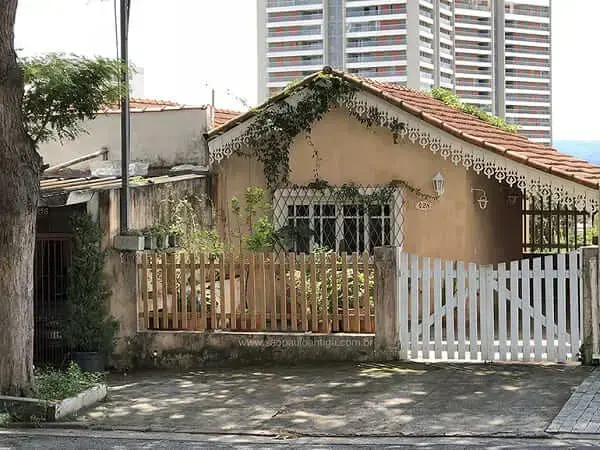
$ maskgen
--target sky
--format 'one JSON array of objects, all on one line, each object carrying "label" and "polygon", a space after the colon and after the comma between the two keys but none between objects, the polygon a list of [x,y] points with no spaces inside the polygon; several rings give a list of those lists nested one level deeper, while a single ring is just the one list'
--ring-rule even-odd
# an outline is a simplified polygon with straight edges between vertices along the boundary
[{"label": "sky", "polygon": [[[196,105],[209,103],[214,88],[216,107],[244,109],[237,97],[255,105],[257,97],[257,71],[256,0],[132,0],[130,27],[130,61],[143,69],[143,97],[167,100]],[[600,140],[600,122],[597,111],[600,104],[600,89],[594,88],[600,73],[600,59],[596,50],[600,41],[600,0],[552,0],[553,42],[553,131],[555,140]],[[92,56],[117,57],[113,0],[19,0],[15,33],[15,45],[21,55],[28,56],[57,51]]]}]

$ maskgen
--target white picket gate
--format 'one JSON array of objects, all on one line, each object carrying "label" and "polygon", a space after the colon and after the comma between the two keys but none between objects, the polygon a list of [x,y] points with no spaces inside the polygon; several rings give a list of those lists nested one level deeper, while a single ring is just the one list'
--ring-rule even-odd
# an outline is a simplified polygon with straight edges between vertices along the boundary
[{"label": "white picket gate", "polygon": [[578,252],[573,252],[487,266],[435,259],[401,253],[399,269],[400,329],[400,350],[402,359],[470,360],[499,361],[539,361],[562,362],[576,359],[580,344],[580,271],[580,257]]}]

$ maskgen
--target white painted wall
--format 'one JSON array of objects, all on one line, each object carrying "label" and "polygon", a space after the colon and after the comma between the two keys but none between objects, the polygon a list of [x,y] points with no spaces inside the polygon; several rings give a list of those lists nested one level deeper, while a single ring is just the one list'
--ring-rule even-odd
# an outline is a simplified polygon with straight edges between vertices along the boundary
[{"label": "white painted wall", "polygon": [[[207,150],[203,136],[206,132],[209,113],[207,109],[198,107],[173,110],[136,112],[131,113],[131,141],[132,161],[148,161],[152,167],[169,167],[174,165],[187,163],[207,166]],[[83,125],[87,132],[73,141],[44,143],[40,145],[39,152],[43,158],[45,164],[54,165],[97,151],[105,147],[109,148],[108,160],[120,160],[121,148],[120,123],[120,113],[102,113]],[[72,167],[79,169],[86,169],[99,162],[91,160]]]}]

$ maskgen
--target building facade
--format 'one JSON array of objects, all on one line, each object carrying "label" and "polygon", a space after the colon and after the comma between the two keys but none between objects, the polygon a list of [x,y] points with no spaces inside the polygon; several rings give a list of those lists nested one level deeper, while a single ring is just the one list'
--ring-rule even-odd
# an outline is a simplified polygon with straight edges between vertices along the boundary
[{"label": "building facade", "polygon": [[327,65],[362,76],[426,90],[439,86],[453,90],[465,101],[519,126],[522,134],[537,142],[551,145],[551,0],[258,0],[258,78],[259,100],[263,100],[292,81],[313,73]]}]

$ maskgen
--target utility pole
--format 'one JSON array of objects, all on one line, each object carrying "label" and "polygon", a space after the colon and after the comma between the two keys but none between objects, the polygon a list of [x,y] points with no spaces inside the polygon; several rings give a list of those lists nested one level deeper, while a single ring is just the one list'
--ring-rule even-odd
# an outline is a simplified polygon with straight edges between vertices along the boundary
[{"label": "utility pole", "polygon": [[121,85],[123,89],[121,96],[121,158],[122,166],[121,170],[122,186],[120,197],[120,229],[121,233],[128,232],[131,226],[130,217],[130,192],[129,185],[130,145],[129,78],[128,53],[128,37],[130,8],[131,0],[120,0],[120,25],[121,47],[121,62],[122,68]]}]

